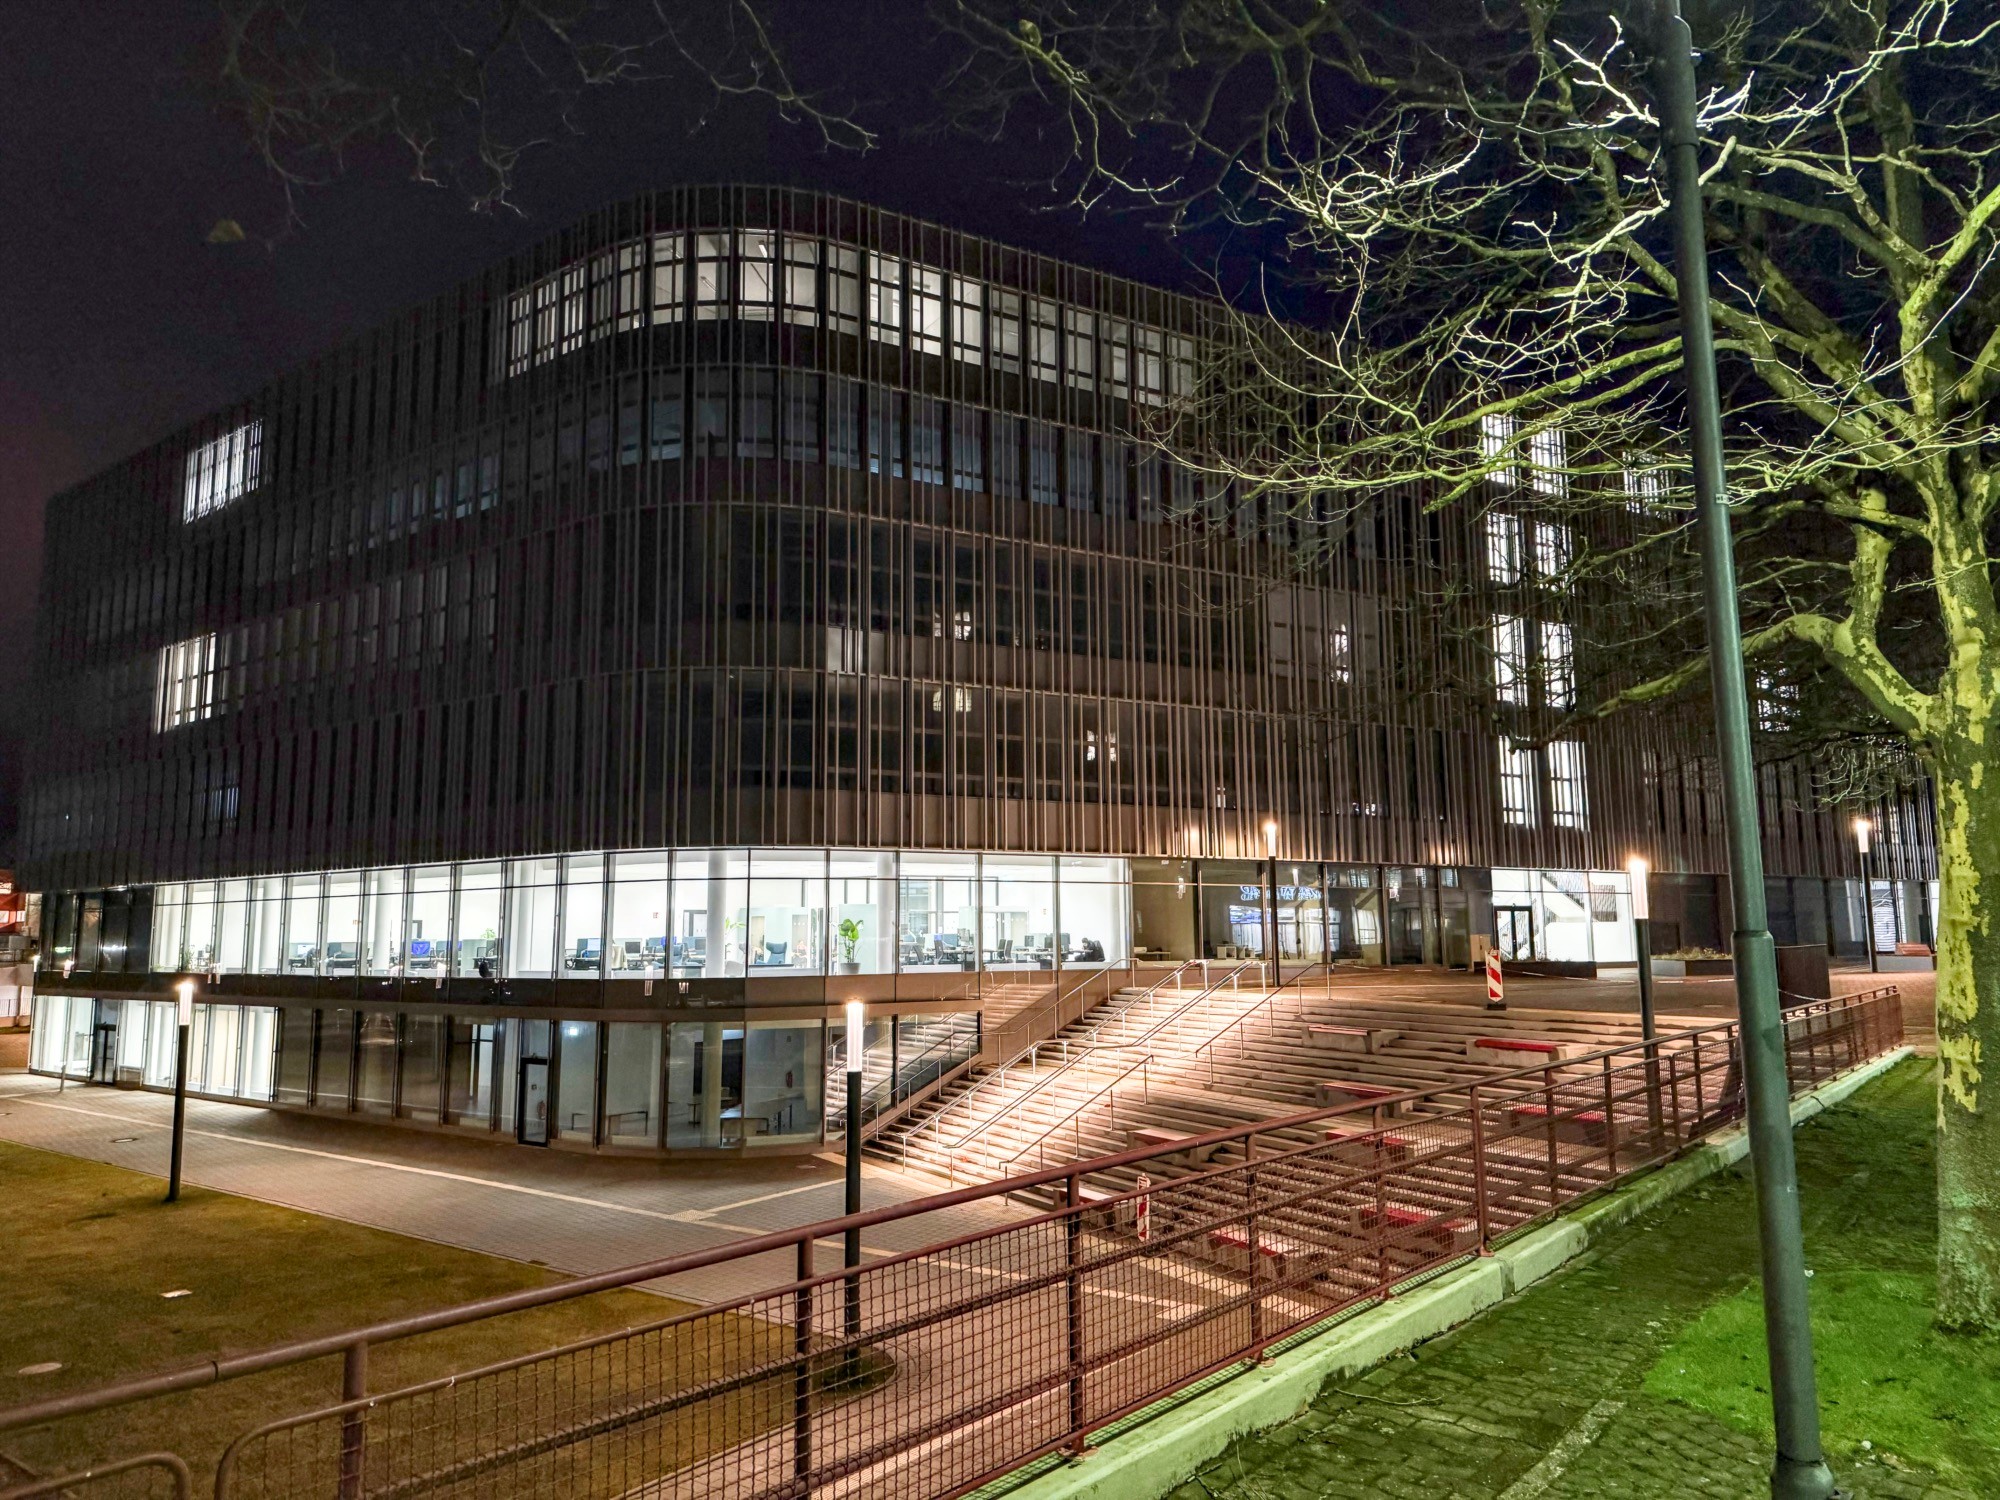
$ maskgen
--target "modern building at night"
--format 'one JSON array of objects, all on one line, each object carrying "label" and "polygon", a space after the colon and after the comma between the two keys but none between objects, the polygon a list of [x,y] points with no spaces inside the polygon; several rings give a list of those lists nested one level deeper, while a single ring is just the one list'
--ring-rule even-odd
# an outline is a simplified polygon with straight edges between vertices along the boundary
[{"label": "modern building at night", "polygon": [[[1223,320],[1212,305],[843,200],[784,189],[667,191],[615,206],[51,501],[22,878],[42,899],[34,1068],[150,1087],[171,1081],[173,983],[199,981],[193,1087],[206,1093],[603,1150],[757,1149],[818,1144],[836,1007],[863,998],[886,1070],[952,1067],[978,1048],[978,1015],[994,994],[1190,957],[1284,957],[1465,964],[1480,933],[1525,959],[1631,963],[1627,855],[1647,855],[1664,943],[1722,943],[1720,806],[1694,746],[1634,719],[1525,749],[1514,741],[1566,706],[1570,600],[1549,584],[1572,540],[1547,520],[1382,502],[1349,521],[1303,573],[1284,528],[1136,440],[1182,393]],[[1783,767],[1766,782],[1778,937],[1859,951],[1858,862],[1844,831]],[[1876,863],[1895,935],[1923,936],[1929,824],[1916,806],[1891,809]]]}]

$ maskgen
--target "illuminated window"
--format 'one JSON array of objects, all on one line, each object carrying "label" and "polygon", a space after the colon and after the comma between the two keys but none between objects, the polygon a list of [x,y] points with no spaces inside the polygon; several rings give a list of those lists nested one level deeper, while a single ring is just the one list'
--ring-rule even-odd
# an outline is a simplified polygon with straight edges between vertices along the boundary
[{"label": "illuminated window", "polygon": [[1566,623],[1543,622],[1540,628],[1541,638],[1544,696],[1548,707],[1567,710],[1575,705],[1575,687],[1572,628]]},{"label": "illuminated window", "polygon": [[726,231],[696,235],[695,310],[697,319],[712,320],[727,316],[730,293],[730,276],[733,234]]},{"label": "illuminated window", "polygon": [[1558,827],[1583,830],[1588,828],[1587,789],[1584,746],[1580,741],[1559,740],[1548,744],[1547,751],[1549,777],[1551,822]]},{"label": "illuminated window", "polygon": [[1481,416],[1479,436],[1481,458],[1488,467],[1487,478],[1496,485],[1511,486],[1519,482],[1519,471],[1513,456],[1513,446],[1517,429],[1515,418],[1508,413],[1488,413]]},{"label": "illuminated window", "polygon": [[1495,695],[1498,702],[1511,704],[1525,703],[1527,690],[1527,622],[1517,615],[1495,615],[1492,620],[1490,634],[1493,659]]},{"label": "illuminated window", "polygon": [[1502,819],[1512,826],[1532,826],[1536,820],[1536,771],[1534,751],[1516,745],[1509,737],[1502,736],[1498,742]]},{"label": "illuminated window", "polygon": [[211,717],[220,707],[217,702],[216,681],[221,666],[217,635],[210,633],[161,647],[156,687],[155,732],[164,732]]},{"label": "illuminated window", "polygon": [[1560,426],[1552,426],[1532,433],[1529,439],[1530,485],[1536,493],[1559,497],[1568,495],[1568,462],[1566,434]]},{"label": "illuminated window", "polygon": [[1630,510],[1643,511],[1661,503],[1666,499],[1667,483],[1666,470],[1651,455],[1635,452],[1624,454],[1622,465],[1623,490]]},{"label": "illuminated window", "polygon": [[1196,372],[1196,352],[1193,340],[1182,337],[1171,337],[1168,341],[1168,361],[1169,395],[1178,400],[1189,400],[1195,395]]},{"label": "illuminated window", "polygon": [[1058,368],[1057,305],[1040,299],[1030,299],[1028,306],[1030,371],[1038,379],[1051,382],[1057,380]]},{"label": "illuminated window", "polygon": [[1102,352],[1103,356],[1101,376],[1104,393],[1121,398],[1127,397],[1131,378],[1131,329],[1129,324],[1106,319],[1101,324]]},{"label": "illuminated window", "polygon": [[1799,707],[1799,688],[1797,683],[1787,680],[1765,668],[1756,672],[1753,682],[1753,703],[1758,730],[1768,733],[1784,733],[1796,723]]},{"label": "illuminated window", "polygon": [[943,353],[944,325],[944,282],[942,273],[931,268],[912,265],[910,272],[911,331],[912,344],[918,351],[935,355]]},{"label": "illuminated window", "polygon": [[1485,518],[1487,568],[1490,580],[1497,585],[1510,586],[1520,583],[1523,570],[1522,519],[1506,512],[1489,511]]},{"label": "illuminated window", "polygon": [[769,320],[773,319],[776,282],[775,236],[765,231],[746,231],[739,235],[738,298],[739,315],[745,319]]},{"label": "illuminated window", "polygon": [[683,315],[685,288],[684,244],[680,235],[657,235],[653,241],[652,302],[651,319],[655,323],[680,321]]},{"label": "illuminated window", "polygon": [[1092,314],[1070,307],[1066,312],[1066,345],[1068,382],[1075,388],[1087,391],[1095,390],[1095,320]]},{"label": "illuminated window", "polygon": [[1018,373],[1021,367],[1022,341],[1022,298],[1018,293],[996,289],[993,295],[992,351],[995,367],[1002,370]]},{"label": "illuminated window", "polygon": [[783,245],[784,319],[789,322],[811,326],[817,324],[819,247],[818,241],[787,236]]},{"label": "illuminated window", "polygon": [[1134,400],[1156,405],[1164,401],[1164,336],[1158,329],[1140,328],[1137,332],[1134,389]]},{"label": "illuminated window", "polygon": [[953,352],[956,358],[966,363],[977,364],[983,360],[984,339],[983,322],[985,287],[978,281],[963,277],[954,277],[952,283],[952,334]]},{"label": "illuminated window", "polygon": [[870,253],[869,318],[871,336],[880,341],[899,345],[902,339],[903,307],[902,263],[899,258]]},{"label": "illuminated window", "polygon": [[834,245],[827,248],[827,297],[829,326],[837,330],[852,333],[858,331],[861,302],[860,277],[860,252],[850,247]]},{"label": "illuminated window", "polygon": [[1558,583],[1571,566],[1574,558],[1574,543],[1570,528],[1560,523],[1543,521],[1533,523],[1535,570],[1544,583]]},{"label": "illuminated window", "polygon": [[253,420],[192,449],[187,455],[183,496],[183,522],[202,517],[257,487],[261,471],[261,420]]}]

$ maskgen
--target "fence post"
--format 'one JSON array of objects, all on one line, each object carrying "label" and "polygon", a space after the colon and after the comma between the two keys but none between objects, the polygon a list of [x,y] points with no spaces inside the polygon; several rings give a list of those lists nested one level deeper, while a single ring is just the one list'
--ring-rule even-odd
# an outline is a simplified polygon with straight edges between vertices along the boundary
[{"label": "fence post", "polygon": [[[366,1407],[358,1407],[343,1413],[341,1428],[338,1492],[339,1500],[359,1500],[363,1493],[366,1455]],[[363,1401],[367,1394],[367,1366],[368,1346],[364,1341],[347,1346],[344,1356],[342,1380],[342,1400],[344,1404]]]},{"label": "fence post", "polygon": [[1705,1103],[1704,1072],[1701,1056],[1701,1032],[1696,1030],[1692,1040],[1693,1062],[1693,1078],[1695,1098],[1695,1125],[1693,1134],[1701,1133],[1707,1113]]},{"label": "fence post", "polygon": [[814,1313],[814,1290],[806,1284],[814,1275],[814,1241],[808,1236],[797,1245],[796,1278],[801,1284],[795,1296],[794,1352],[795,1356],[793,1462],[794,1476],[803,1482],[812,1469],[812,1345]]},{"label": "fence post", "polygon": [[1679,1094],[1678,1061],[1678,1052],[1669,1052],[1667,1056],[1669,1086],[1671,1090],[1671,1112],[1674,1149],[1678,1150],[1683,1138],[1683,1125]]},{"label": "fence post", "polygon": [[1602,1090],[1607,1168],[1609,1175],[1614,1179],[1617,1174],[1616,1154],[1617,1146],[1617,1125],[1615,1109],[1611,1056],[1607,1052],[1602,1061]]},{"label": "fence post", "polygon": [[1245,1173],[1246,1215],[1245,1238],[1250,1288],[1251,1343],[1262,1358],[1263,1328],[1263,1297],[1260,1287],[1259,1229],[1256,1202],[1255,1136],[1253,1132],[1245,1142]]},{"label": "fence post", "polygon": [[1481,1255],[1489,1253],[1490,1223],[1488,1188],[1484,1144],[1483,1113],[1478,1082],[1470,1084],[1470,1101],[1475,1207]]},{"label": "fence post", "polygon": [[1066,1348],[1069,1371],[1068,1409],[1071,1453],[1085,1452],[1084,1323],[1080,1274],[1082,1259],[1081,1175],[1073,1172],[1066,1178],[1065,1201],[1068,1211],[1065,1221],[1066,1259]]},{"label": "fence post", "polygon": [[1552,1067],[1544,1067],[1544,1122],[1546,1137],[1546,1155],[1548,1171],[1548,1187],[1550,1206],[1555,1207],[1559,1201],[1559,1159],[1556,1126],[1556,1100]]}]

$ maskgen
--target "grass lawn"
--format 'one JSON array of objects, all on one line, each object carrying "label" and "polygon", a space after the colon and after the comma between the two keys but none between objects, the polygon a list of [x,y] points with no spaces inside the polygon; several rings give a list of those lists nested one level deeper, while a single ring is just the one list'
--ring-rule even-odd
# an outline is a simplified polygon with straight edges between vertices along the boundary
[{"label": "grass lawn", "polygon": [[[1935,1284],[1936,1224],[1933,1169],[1936,1063],[1912,1060],[1867,1090],[1865,1110],[1836,1110],[1811,1126],[1811,1149],[1800,1151],[1816,1357],[1826,1443],[1836,1464],[1864,1453],[1889,1462],[1905,1461],[1972,1486],[1978,1494],[2000,1494],[2000,1338],[1945,1337],[1930,1326]],[[1683,1328],[1646,1376],[1646,1391],[1715,1415],[1739,1430],[1771,1440],[1760,1288],[1753,1282],[1712,1304]]]},{"label": "grass lawn", "polygon": [[[127,1376],[173,1369],[219,1353],[239,1352],[563,1279],[543,1269],[198,1188],[163,1206],[161,1178],[0,1142],[0,1243],[6,1248],[7,1294],[0,1320],[0,1406],[9,1406]],[[478,1402],[437,1403],[426,1420],[449,1416],[449,1435],[410,1463],[464,1456],[499,1431],[513,1438],[730,1371],[789,1347],[790,1331],[736,1316],[716,1316],[657,1337],[571,1359],[559,1370],[493,1381]],[[341,1365],[336,1357],[43,1428],[0,1434],[0,1452],[42,1474],[162,1447],[209,1468],[230,1439],[263,1422],[338,1402]],[[671,1318],[689,1305],[636,1290],[596,1295],[387,1345],[370,1353],[370,1390],[381,1392],[546,1348]],[[536,1483],[569,1494],[606,1493],[790,1419],[789,1379],[761,1382],[687,1412],[632,1424],[613,1439],[540,1459]],[[328,1427],[324,1424],[285,1456],[299,1464],[324,1462]],[[15,1372],[46,1361],[63,1366],[52,1375]],[[263,1493],[292,1492],[272,1477]]]}]

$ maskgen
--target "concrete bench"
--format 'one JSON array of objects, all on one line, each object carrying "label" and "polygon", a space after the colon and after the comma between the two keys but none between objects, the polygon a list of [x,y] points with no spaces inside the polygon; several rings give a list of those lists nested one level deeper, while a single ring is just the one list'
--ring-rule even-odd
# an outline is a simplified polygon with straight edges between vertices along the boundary
[{"label": "concrete bench", "polygon": [[1391,1099],[1403,1091],[1392,1087],[1347,1080],[1319,1080],[1316,1085],[1318,1101],[1323,1106],[1337,1106],[1355,1103],[1381,1104],[1381,1112],[1392,1117],[1398,1113],[1400,1106],[1380,1102]]},{"label": "concrete bench", "polygon": [[1504,1066],[1519,1067],[1563,1062],[1569,1054],[1569,1048],[1563,1043],[1537,1039],[1482,1036],[1468,1039],[1465,1052],[1469,1059],[1491,1062]]},{"label": "concrete bench", "polygon": [[1308,1023],[1304,1029],[1304,1040],[1309,1047],[1372,1055],[1381,1047],[1400,1038],[1401,1031],[1373,1028],[1314,1023]]},{"label": "concrete bench", "polygon": [[1605,1145],[1609,1134],[1605,1112],[1596,1108],[1572,1111],[1552,1110],[1544,1104],[1523,1103],[1509,1106],[1508,1111],[1514,1126],[1548,1122],[1553,1114],[1555,1139],[1578,1144]]},{"label": "concrete bench", "polygon": [[[1329,1252],[1321,1248],[1307,1245],[1283,1235],[1262,1231],[1258,1234],[1256,1275],[1267,1279],[1290,1280],[1295,1274],[1312,1275],[1317,1266],[1331,1258]],[[1207,1237],[1209,1255],[1217,1264],[1246,1276],[1250,1274],[1249,1239],[1247,1227],[1239,1225],[1211,1230]]]},{"label": "concrete bench", "polygon": [[1154,1127],[1141,1127],[1127,1130],[1128,1143],[1134,1148],[1144,1147],[1156,1149],[1174,1160],[1197,1166],[1206,1164],[1221,1146],[1220,1141],[1198,1146],[1189,1146],[1185,1144],[1197,1138],[1184,1134]]},{"label": "concrete bench", "polygon": [[1356,1210],[1356,1223],[1363,1231],[1385,1228],[1391,1231],[1413,1230],[1421,1237],[1435,1240],[1454,1253],[1476,1249],[1479,1242],[1477,1225],[1463,1218],[1450,1218],[1405,1206],[1392,1204],[1384,1207],[1365,1206]]},{"label": "concrete bench", "polygon": [[1080,1216],[1085,1228],[1105,1232],[1130,1227],[1136,1216],[1134,1200],[1114,1203],[1119,1194],[1079,1184],[1077,1202],[1082,1212]]},{"label": "concrete bench", "polygon": [[1376,1155],[1390,1161],[1406,1161],[1413,1152],[1413,1143],[1405,1136],[1388,1132],[1373,1134],[1329,1128],[1323,1131],[1323,1140],[1330,1144],[1348,1143],[1358,1147],[1371,1148]]}]

